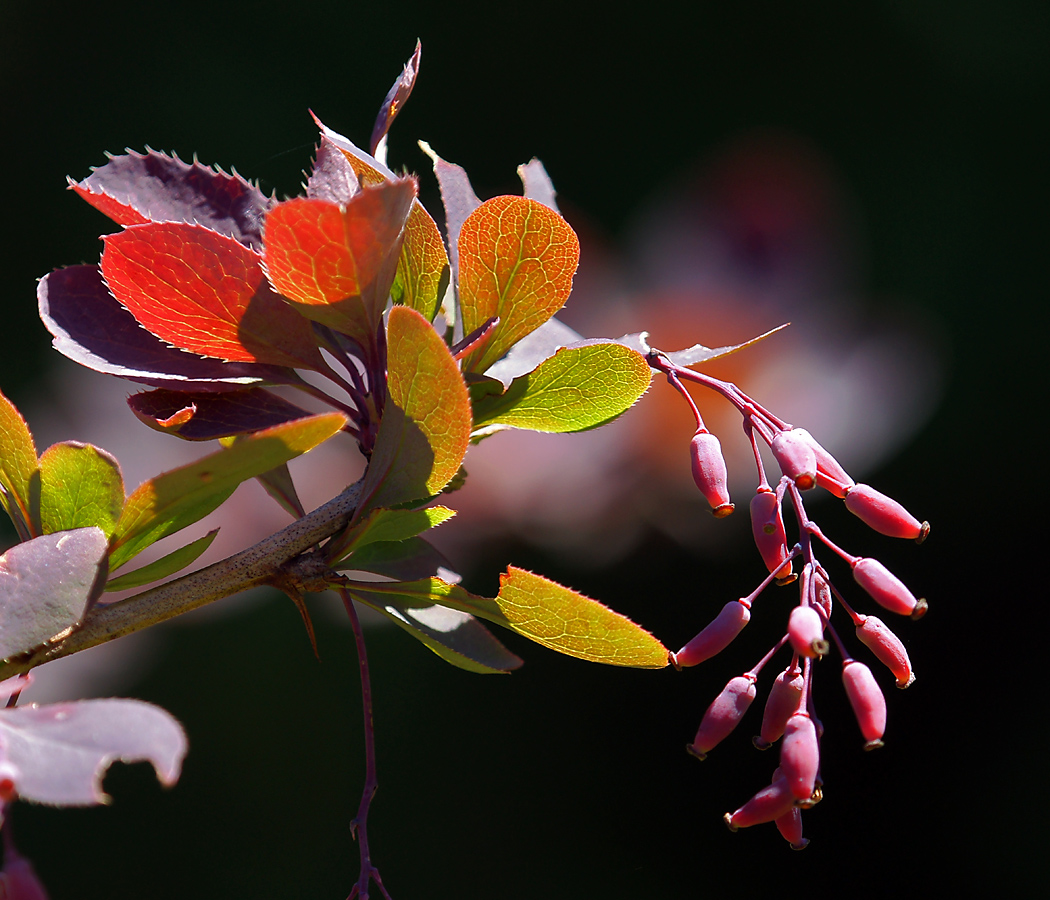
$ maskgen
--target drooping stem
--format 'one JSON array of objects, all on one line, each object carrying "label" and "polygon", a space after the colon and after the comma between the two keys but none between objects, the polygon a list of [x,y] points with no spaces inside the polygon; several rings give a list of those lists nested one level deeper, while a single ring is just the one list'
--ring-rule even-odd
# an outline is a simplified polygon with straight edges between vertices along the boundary
[{"label": "drooping stem", "polygon": [[367,900],[369,883],[374,880],[385,898],[392,900],[383,885],[378,871],[371,862],[367,830],[367,819],[370,806],[378,785],[376,768],[373,712],[369,668],[363,632],[351,594],[344,588],[340,588],[339,592],[349,617],[354,634],[359,664],[363,712],[366,762],[366,776],[357,813],[351,824],[351,830],[358,842],[360,861],[359,879],[346,900]]}]

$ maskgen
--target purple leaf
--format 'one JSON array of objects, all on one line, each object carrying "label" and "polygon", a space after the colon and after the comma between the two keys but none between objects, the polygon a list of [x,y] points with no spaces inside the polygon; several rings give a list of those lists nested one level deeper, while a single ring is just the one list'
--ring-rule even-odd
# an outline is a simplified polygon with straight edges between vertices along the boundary
[{"label": "purple leaf", "polygon": [[560,212],[555,199],[556,195],[553,185],[541,161],[534,157],[530,162],[519,166],[517,172],[522,181],[524,190],[524,197],[542,203],[556,212]]},{"label": "purple leaf", "polygon": [[458,289],[458,246],[459,234],[464,221],[480,206],[481,202],[474,192],[466,172],[463,168],[440,158],[426,142],[420,141],[419,146],[432,160],[435,175],[439,183],[442,200],[446,215],[446,233],[451,264]]},{"label": "purple leaf", "polygon": [[175,157],[149,150],[144,154],[130,153],[112,158],[80,183],[70,182],[70,187],[83,198],[122,226],[150,222],[182,222],[197,223],[256,247],[262,244],[262,221],[272,202],[259,189],[236,174],[228,175],[197,163],[187,164]]},{"label": "purple leaf", "polygon": [[[515,378],[533,371],[538,365],[562,348],[570,345],[575,346],[581,344],[581,336],[574,330],[555,318],[551,318],[538,328],[513,345],[506,355],[487,369],[485,375],[500,380],[507,388]],[[609,343],[608,339],[601,339],[593,343]]]},{"label": "purple leaf", "polygon": [[41,536],[14,546],[0,557],[0,659],[6,659],[43,644],[80,622],[94,600],[101,594],[107,572],[107,539],[101,529],[93,526]]},{"label": "purple leaf", "polygon": [[133,395],[126,400],[134,414],[149,427],[192,441],[209,440],[257,431],[289,421],[310,416],[310,412],[268,391],[258,388],[237,391],[193,393],[160,389]]},{"label": "purple leaf", "polygon": [[40,706],[31,706],[0,711],[0,760],[13,770],[15,788],[21,798],[34,802],[65,806],[99,805],[108,799],[101,788],[102,778],[112,761],[151,762],[162,784],[172,785],[178,778],[188,741],[180,724],[163,709],[137,700],[119,699],[99,699]]},{"label": "purple leaf", "polygon": [[38,285],[39,314],[54,339],[53,346],[65,356],[91,369],[153,386],[202,391],[226,391],[260,383],[293,383],[296,379],[292,370],[270,365],[230,362],[204,357],[171,347],[144,329],[110,293],[97,266],[81,265],[60,269],[43,278]]},{"label": "purple leaf", "polygon": [[314,167],[306,185],[308,198],[321,200],[344,205],[361,190],[360,183],[349,161],[345,155],[328,136],[322,133],[316,156]]},{"label": "purple leaf", "polygon": [[376,157],[378,148],[400,110],[411,94],[418,73],[421,50],[421,44],[418,40],[414,52],[401,73],[388,92],[381,107],[375,123],[370,140],[370,154]]}]

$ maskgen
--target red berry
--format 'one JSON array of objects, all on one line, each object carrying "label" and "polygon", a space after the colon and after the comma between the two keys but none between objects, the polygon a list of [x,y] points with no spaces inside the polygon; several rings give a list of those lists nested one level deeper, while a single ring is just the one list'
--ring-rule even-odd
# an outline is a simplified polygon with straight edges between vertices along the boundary
[{"label": "red berry", "polygon": [[873,749],[882,746],[882,738],[885,731],[887,715],[885,699],[869,668],[864,664],[851,659],[844,660],[842,676],[845,688],[859,725],[866,742],[865,749]]},{"label": "red berry", "polygon": [[804,429],[796,428],[795,432],[812,447],[816,460],[816,480],[817,484],[840,498],[844,497],[854,482],[835,458]]},{"label": "red berry", "polygon": [[781,505],[775,492],[767,490],[759,490],[751,500],[750,511],[754,540],[768,571],[776,574],[779,581],[791,576],[791,562],[787,561],[788,552],[785,527],[783,521]]},{"label": "red berry", "polygon": [[929,533],[929,525],[926,521],[921,523],[899,503],[886,495],[865,484],[855,484],[845,495],[845,506],[869,526],[880,533],[893,537],[913,539],[921,543]]},{"label": "red berry", "polygon": [[811,658],[824,655],[828,650],[828,643],[823,637],[823,623],[819,614],[815,608],[810,606],[797,606],[792,611],[789,618],[788,632],[789,640],[795,652],[802,656]]},{"label": "red berry", "polygon": [[760,749],[766,749],[783,735],[786,724],[791,715],[798,709],[804,683],[802,672],[799,667],[792,665],[778,675],[769,693],[764,710],[760,734],[753,739],[754,745]]},{"label": "red berry", "polygon": [[734,507],[730,500],[727,484],[727,470],[718,439],[715,435],[705,431],[697,431],[691,440],[691,464],[694,480],[701,492],[709,503],[715,516],[721,518],[733,512]]},{"label": "red berry", "polygon": [[748,802],[731,814],[727,812],[723,818],[730,830],[735,831],[740,828],[773,821],[790,810],[794,802],[794,796],[789,788],[787,778],[781,777],[755,794]]},{"label": "red berry", "polygon": [[737,599],[726,604],[712,622],[672,656],[672,662],[678,668],[692,666],[711,658],[725,648],[739,634],[750,619],[750,609]]},{"label": "red berry", "polygon": [[856,582],[878,603],[889,611],[917,619],[926,613],[926,600],[917,600],[910,590],[880,562],[872,558],[858,558],[853,563],[853,574]]},{"label": "red berry", "polygon": [[687,747],[690,753],[702,760],[710,750],[727,737],[736,726],[756,696],[755,675],[743,675],[731,679],[726,686],[707,709],[692,744]]},{"label": "red berry", "polygon": [[885,624],[882,620],[874,616],[861,616],[862,621],[856,625],[856,635],[896,677],[898,688],[906,688],[914,682],[915,677],[908,654],[902,642]]},{"label": "red berry", "polygon": [[790,717],[786,725],[781,746],[780,765],[783,774],[795,799],[799,801],[808,801],[813,794],[819,769],[819,748],[815,724],[807,712],[799,711]]},{"label": "red berry", "polygon": [[801,490],[808,490],[816,486],[817,462],[812,439],[803,429],[794,429],[790,431],[781,431],[771,441],[771,450],[783,473],[794,481],[795,485]]}]

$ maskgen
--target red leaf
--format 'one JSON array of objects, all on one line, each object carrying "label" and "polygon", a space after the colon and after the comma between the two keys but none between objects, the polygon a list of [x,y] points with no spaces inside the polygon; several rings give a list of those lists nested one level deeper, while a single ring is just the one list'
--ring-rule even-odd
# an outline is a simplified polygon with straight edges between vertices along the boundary
[{"label": "red leaf", "polygon": [[106,237],[101,267],[110,290],[147,330],[178,348],[231,361],[254,362],[293,367],[322,368],[323,364],[310,323],[297,314],[267,283],[258,254],[234,239],[199,225],[182,223],[148,223]]},{"label": "red leaf", "polygon": [[468,358],[463,371],[483,372],[517,342],[551,318],[568,299],[579,258],[579,244],[575,233],[563,218],[545,205],[522,197],[502,196],[486,201],[465,220],[459,236],[459,294],[465,332],[470,333],[491,317],[498,316],[500,323],[492,340]]},{"label": "red leaf", "polygon": [[378,146],[387,133],[394,120],[411,93],[418,73],[421,50],[421,44],[418,40],[414,52],[398,78],[393,84],[385,98],[375,123],[370,141],[370,151],[373,156]]},{"label": "red leaf", "polygon": [[416,180],[405,178],[365,187],[343,206],[317,199],[298,198],[277,205],[267,216],[265,231],[265,264],[273,285],[306,316],[350,336],[366,347],[371,346],[393,281],[402,230],[416,196]]}]

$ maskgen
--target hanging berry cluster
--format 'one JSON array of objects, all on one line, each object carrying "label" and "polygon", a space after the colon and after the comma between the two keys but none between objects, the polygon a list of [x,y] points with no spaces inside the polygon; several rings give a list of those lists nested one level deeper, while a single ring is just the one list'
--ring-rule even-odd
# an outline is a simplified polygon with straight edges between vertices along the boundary
[{"label": "hanging berry cluster", "polygon": [[[690,445],[693,478],[717,518],[734,512],[727,486],[727,472],[718,438],[707,430],[696,406],[681,382],[687,380],[715,390],[736,407],[753,450],[759,484],[749,506],[755,542],[769,574],[748,596],[728,602],[712,621],[670,658],[677,669],[697,665],[725,649],[747,625],[755,599],[771,584],[799,584],[799,603],[790,613],[785,634],[752,669],[731,679],[707,709],[688,751],[701,760],[732,732],[755,699],[761,670],[787,643],[792,651],[790,663],[772,682],[755,746],[764,750],[781,741],[780,762],[769,784],[724,820],[731,830],[772,821],[795,850],[809,843],[802,835],[801,811],[822,799],[819,744],[824,729],[815,711],[812,686],[815,660],[829,653],[833,642],[842,660],[842,680],[868,749],[881,747],[886,724],[886,701],[869,666],[853,658],[830,620],[835,600],[850,618],[858,638],[895,677],[898,688],[906,688],[916,679],[903,643],[880,618],[856,612],[837,589],[816,555],[820,544],[847,562],[858,585],[878,604],[893,614],[919,619],[928,607],[877,559],[851,555],[828,539],[806,512],[802,493],[818,487],[831,492],[871,528],[887,536],[925,541],[930,525],[915,518],[898,502],[867,485],[855,483],[838,462],[804,429],[796,428],[773,415],[733,385],[674,364],[666,354],[651,349],[647,359],[689,403],[698,424]],[[789,548],[783,515],[786,497],[797,520],[799,541]],[[771,483],[763,464],[759,440],[768,446],[782,474]]]}]

